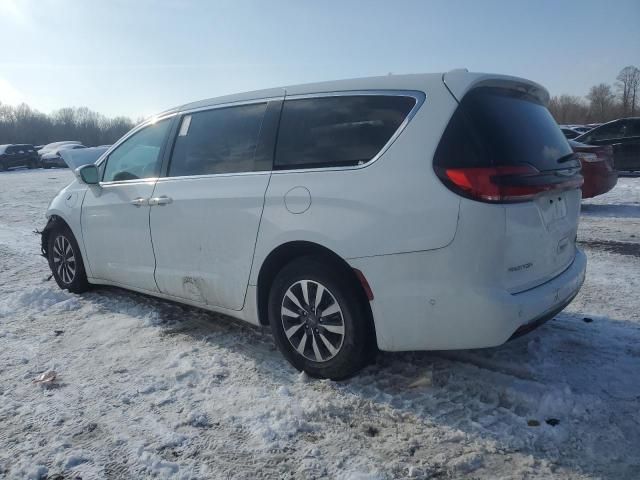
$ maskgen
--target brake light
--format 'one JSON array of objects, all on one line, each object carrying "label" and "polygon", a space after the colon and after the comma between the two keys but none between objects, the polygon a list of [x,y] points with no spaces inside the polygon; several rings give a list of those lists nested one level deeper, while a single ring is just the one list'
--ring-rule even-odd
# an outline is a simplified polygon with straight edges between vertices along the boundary
[{"label": "brake light", "polygon": [[520,202],[530,200],[537,194],[550,191],[577,188],[581,187],[584,178],[578,175],[562,180],[555,179],[549,182],[549,173],[541,174],[537,169],[529,165],[515,165],[511,166],[481,167],[437,169],[437,173],[448,187],[469,198],[487,202]]}]

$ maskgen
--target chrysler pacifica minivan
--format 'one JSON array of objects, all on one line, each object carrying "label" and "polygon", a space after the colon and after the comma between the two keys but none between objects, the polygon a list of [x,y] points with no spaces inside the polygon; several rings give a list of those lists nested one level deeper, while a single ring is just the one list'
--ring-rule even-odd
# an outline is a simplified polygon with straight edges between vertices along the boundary
[{"label": "chrysler pacifica minivan", "polygon": [[463,349],[496,346],[531,329],[555,315],[573,299],[585,278],[586,258],[576,245],[582,179],[579,162],[546,107],[548,92],[532,81],[506,76],[453,71],[448,73],[365,78],[264,90],[191,103],[163,113],[133,129],[92,164],[76,169],[77,179],[59,193],[47,211],[48,222],[42,236],[42,247],[59,287],[80,293],[93,284],[113,285],[215,311],[258,325],[270,325],[278,348],[295,367],[317,377],[344,378],[361,368],[375,351]]}]

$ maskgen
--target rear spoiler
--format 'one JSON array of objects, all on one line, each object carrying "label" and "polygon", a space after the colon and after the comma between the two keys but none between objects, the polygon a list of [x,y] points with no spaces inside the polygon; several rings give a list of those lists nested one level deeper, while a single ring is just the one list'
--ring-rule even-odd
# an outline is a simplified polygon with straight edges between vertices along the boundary
[{"label": "rear spoiler", "polygon": [[458,69],[443,74],[443,82],[448,90],[458,102],[472,89],[480,87],[495,87],[519,90],[533,96],[546,106],[549,101],[549,93],[544,87],[536,83],[522,78],[503,75],[481,73],[469,72],[465,69]]}]

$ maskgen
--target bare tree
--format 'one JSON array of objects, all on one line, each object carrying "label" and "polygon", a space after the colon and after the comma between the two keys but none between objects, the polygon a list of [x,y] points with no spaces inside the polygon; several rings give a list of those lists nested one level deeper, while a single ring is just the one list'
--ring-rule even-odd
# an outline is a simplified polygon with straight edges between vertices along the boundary
[{"label": "bare tree", "polygon": [[583,99],[577,96],[565,95],[552,97],[548,106],[551,113],[559,124],[576,124],[585,123],[588,116],[588,108]]},{"label": "bare tree", "polygon": [[590,110],[592,115],[600,121],[606,121],[610,120],[616,116],[614,110],[615,100],[615,96],[610,85],[602,83],[591,87],[587,97],[590,103]]},{"label": "bare tree", "polygon": [[88,146],[113,143],[133,127],[132,121],[125,117],[120,117],[109,119],[85,107],[77,108],[63,108],[50,115],[46,115],[30,108],[26,103],[14,107],[0,103],[0,144],[11,143],[21,143],[42,144],[62,140],[78,140]]},{"label": "bare tree", "polygon": [[622,69],[618,75],[616,85],[621,103],[622,111],[623,116],[635,116],[638,89],[640,88],[640,69],[634,66],[627,66]]}]

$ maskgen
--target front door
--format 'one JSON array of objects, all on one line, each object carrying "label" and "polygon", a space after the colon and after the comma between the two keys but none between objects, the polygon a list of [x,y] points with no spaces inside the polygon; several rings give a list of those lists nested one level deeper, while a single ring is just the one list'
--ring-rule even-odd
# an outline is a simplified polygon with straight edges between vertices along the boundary
[{"label": "front door", "polygon": [[155,278],[161,292],[198,303],[236,310],[243,308],[265,196],[271,172],[273,150],[281,101],[266,101],[189,113],[182,115],[165,177],[158,180],[151,203],[150,224],[156,262]]},{"label": "front door", "polygon": [[126,286],[154,292],[158,291],[154,278],[155,262],[149,228],[149,203],[159,172],[162,155],[172,120],[166,119],[140,129],[114,149],[101,166],[102,180],[99,185],[91,186],[84,199],[81,220],[83,237],[92,278],[109,281]]}]

